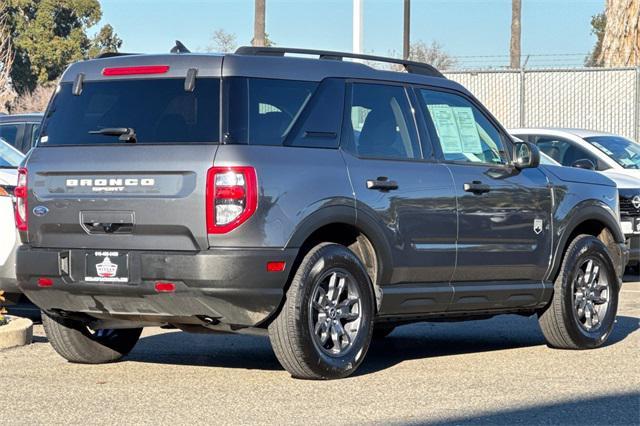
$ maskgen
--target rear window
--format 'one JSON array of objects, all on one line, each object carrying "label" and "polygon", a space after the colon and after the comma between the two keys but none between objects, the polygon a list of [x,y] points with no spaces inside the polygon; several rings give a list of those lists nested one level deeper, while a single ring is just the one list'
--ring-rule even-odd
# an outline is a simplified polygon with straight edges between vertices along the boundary
[{"label": "rear window", "polygon": [[108,128],[130,128],[134,130],[137,143],[216,143],[219,139],[220,80],[213,78],[197,78],[193,92],[186,91],[184,87],[184,79],[149,79],[85,82],[80,95],[72,95],[72,83],[62,83],[45,116],[38,146],[59,145],[85,145],[119,143],[118,136],[88,133]]}]

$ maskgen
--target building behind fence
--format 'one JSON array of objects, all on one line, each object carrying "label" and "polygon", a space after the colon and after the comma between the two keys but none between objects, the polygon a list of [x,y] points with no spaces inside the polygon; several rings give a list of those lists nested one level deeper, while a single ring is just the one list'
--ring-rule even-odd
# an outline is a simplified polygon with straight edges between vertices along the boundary
[{"label": "building behind fence", "polygon": [[458,71],[445,73],[447,77],[462,84],[487,106],[505,127],[560,127],[583,128],[610,132],[622,135],[640,142],[640,67],[638,68],[585,68],[579,69]]}]

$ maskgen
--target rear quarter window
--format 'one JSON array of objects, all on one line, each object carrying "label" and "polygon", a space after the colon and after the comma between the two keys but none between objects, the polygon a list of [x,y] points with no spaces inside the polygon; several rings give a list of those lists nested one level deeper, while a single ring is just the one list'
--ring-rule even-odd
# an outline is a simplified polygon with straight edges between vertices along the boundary
[{"label": "rear quarter window", "polygon": [[45,117],[38,145],[42,146],[59,145],[88,145],[110,143],[118,143],[118,136],[90,134],[89,132],[109,128],[131,128],[135,131],[137,143],[214,143],[219,141],[220,93],[220,80],[215,78],[197,78],[194,90],[190,92],[184,89],[184,79],[169,79],[142,79],[84,82],[81,95],[72,95],[72,83],[63,83],[54,97]]}]

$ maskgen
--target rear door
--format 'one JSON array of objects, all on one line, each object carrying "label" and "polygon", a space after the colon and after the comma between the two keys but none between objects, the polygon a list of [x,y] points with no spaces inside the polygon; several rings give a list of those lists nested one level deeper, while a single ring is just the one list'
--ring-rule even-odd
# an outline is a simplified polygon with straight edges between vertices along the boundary
[{"label": "rear door", "polygon": [[[27,164],[30,193],[28,201],[28,239],[31,245],[37,247],[135,250],[198,250],[208,248],[205,206],[206,171],[212,166],[219,138],[220,78],[204,76],[197,78],[194,87],[190,88],[185,84],[184,72],[179,75],[145,76],[122,76],[84,81],[80,91],[75,91],[71,81],[63,81],[46,115],[38,145],[31,153]],[[105,130],[111,128],[129,128],[135,137],[121,136]]]},{"label": "rear door", "polygon": [[386,283],[383,312],[387,309],[396,314],[420,313],[445,310],[451,297],[450,280],[452,276],[455,259],[456,220],[455,199],[451,176],[446,167],[430,160],[432,151],[427,140],[421,145],[417,134],[415,117],[409,94],[402,85],[361,82],[354,82],[348,86],[342,147],[356,197],[360,216],[368,215],[378,222],[390,247],[393,262],[390,282]]},{"label": "rear door", "polygon": [[548,267],[551,250],[551,194],[545,175],[538,169],[517,170],[510,165],[510,143],[501,129],[473,100],[455,92],[423,88],[417,90],[427,120],[435,139],[439,140],[438,149],[442,160],[452,172],[458,203],[458,218],[457,258],[453,282],[455,293],[451,310],[497,308],[536,304],[541,296],[541,283]]}]

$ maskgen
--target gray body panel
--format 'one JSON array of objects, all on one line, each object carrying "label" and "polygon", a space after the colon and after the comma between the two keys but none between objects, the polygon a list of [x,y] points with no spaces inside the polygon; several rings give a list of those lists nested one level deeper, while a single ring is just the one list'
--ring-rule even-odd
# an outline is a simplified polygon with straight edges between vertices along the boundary
[{"label": "gray body panel", "polygon": [[[605,177],[544,167],[520,171],[509,165],[494,170],[487,166],[451,164],[437,157],[426,160],[403,161],[361,159],[339,149],[252,145],[248,144],[120,144],[92,146],[36,147],[25,162],[29,171],[29,232],[18,255],[19,284],[42,309],[86,314],[96,317],[118,316],[144,322],[203,323],[212,319],[241,327],[264,325],[278,309],[307,238],[325,225],[344,224],[356,227],[372,242],[377,260],[378,320],[417,319],[436,315],[487,314],[536,310],[549,302],[553,281],[570,233],[585,220],[596,219],[606,224],[619,244],[624,242],[617,221],[617,192],[614,184]],[[339,61],[230,55],[135,55],[88,61],[72,65],[62,79],[71,83],[82,72],[86,81],[101,80],[103,68],[145,65],[170,65],[168,73],[144,78],[184,78],[190,68],[197,68],[199,77],[223,77],[248,77],[320,81],[326,78],[364,79],[447,88],[472,97],[461,85],[443,78],[375,70],[363,64]],[[207,234],[205,202],[207,170],[213,166],[252,166],[256,169],[258,199],[256,212],[238,228],[226,234]],[[132,281],[127,285],[86,285],[80,275],[84,254],[90,250],[119,250],[130,253]],[[153,186],[132,185],[110,193],[67,184],[89,178],[94,188],[97,179],[127,179],[153,179]],[[180,285],[174,306],[171,297],[155,295],[152,284],[158,280],[174,280]],[[398,182],[398,190],[384,191],[367,189],[366,181],[382,176]],[[463,191],[464,182],[481,181],[492,187],[489,193],[476,195]],[[125,223],[120,232],[100,233],[101,223]],[[267,272],[265,263],[271,261],[286,261],[286,271]],[[37,279],[43,275],[57,280],[53,289],[38,288]],[[220,140],[225,141],[225,112],[223,106]],[[34,207],[46,207],[49,213],[36,217]],[[538,218],[543,224],[539,233],[534,226]],[[71,257],[71,271],[63,271]],[[125,76],[112,79],[140,78]],[[44,261],[34,268],[37,259]]]}]

